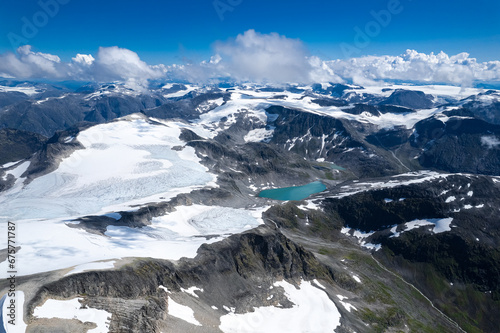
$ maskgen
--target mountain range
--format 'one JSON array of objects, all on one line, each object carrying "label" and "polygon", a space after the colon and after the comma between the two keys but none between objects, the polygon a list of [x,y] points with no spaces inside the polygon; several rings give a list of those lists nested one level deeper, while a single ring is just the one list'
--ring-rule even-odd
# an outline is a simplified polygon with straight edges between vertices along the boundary
[{"label": "mountain range", "polygon": [[[133,89],[121,83],[51,83],[5,80],[0,83],[0,217],[4,230],[9,220],[17,225],[18,304],[23,300],[17,329],[28,332],[353,332],[497,332],[500,320],[500,220],[500,90],[406,83],[365,86],[332,83],[272,85],[229,82],[199,86],[182,82],[152,82],[148,88]],[[297,188],[315,182],[323,183],[325,189],[304,198],[278,200],[260,196],[262,190]],[[0,270],[7,272],[7,245],[2,242]],[[2,278],[0,294],[5,295],[10,283]],[[3,329],[10,331],[3,314]]]}]

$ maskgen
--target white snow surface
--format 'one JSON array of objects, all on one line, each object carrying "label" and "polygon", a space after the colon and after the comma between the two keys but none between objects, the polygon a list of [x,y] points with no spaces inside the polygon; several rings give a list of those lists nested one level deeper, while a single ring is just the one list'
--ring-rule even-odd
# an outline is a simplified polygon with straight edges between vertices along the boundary
[{"label": "white snow surface", "polygon": [[[172,93],[163,94],[163,97],[167,98],[171,98],[182,97],[195,90],[199,87],[191,85],[190,85],[185,85],[186,89],[177,91]],[[168,89],[172,87],[173,86],[166,85],[162,88],[167,89]]]},{"label": "white snow surface", "polygon": [[[180,304],[175,301],[169,296],[167,296],[168,302],[168,314],[174,317],[176,317],[196,326],[202,326],[198,320],[194,316],[194,311],[188,306]],[[181,288],[181,291],[186,292],[198,297],[193,291],[196,290],[202,291],[204,290],[196,287],[191,287],[187,289]],[[166,287],[161,285],[157,288],[160,288],[168,294],[172,293]]]},{"label": "white snow surface", "polygon": [[258,129],[254,129],[248,132],[244,137],[244,141],[247,142],[269,142],[273,135],[275,129],[259,128]]},{"label": "white snow surface", "polygon": [[440,233],[451,230],[450,225],[454,218],[444,218],[440,219],[418,219],[408,222],[404,224],[404,230],[397,232],[396,233],[397,225],[390,229],[393,234],[391,237],[399,237],[403,233],[420,227],[427,226],[431,226],[430,231],[435,234]]},{"label": "white snow surface", "polygon": [[345,299],[349,299],[346,297],[341,295],[337,295],[337,296],[339,299],[339,301],[348,312],[351,312],[352,308],[353,309],[357,311],[357,308],[352,305],[349,303],[342,301]]},{"label": "white snow surface", "polygon": [[176,317],[194,325],[199,326],[203,326],[195,319],[194,315],[194,312],[190,307],[180,304],[176,302],[169,296],[168,297],[168,314],[172,316]]},{"label": "white snow surface", "polygon": [[326,289],[325,286],[324,286],[316,279],[313,280],[313,281],[316,285],[322,289]]},{"label": "white snow surface", "polygon": [[[119,220],[121,216],[117,211],[136,210],[142,204],[167,200],[177,194],[189,192],[194,189],[215,186],[216,177],[200,164],[194,150],[178,138],[182,128],[190,127],[202,134],[204,130],[186,123],[164,121],[160,124],[150,123],[141,114],[133,114],[114,122],[95,126],[81,132],[77,138],[85,148],[75,152],[63,160],[55,171],[35,179],[27,185],[22,184],[24,178],[18,178],[15,186],[0,196],[1,216],[2,222],[15,220],[18,242],[22,245],[18,255],[24,259],[17,266],[19,276],[59,269],[74,267],[68,274],[72,274],[87,270],[112,268],[113,259],[132,257],[147,257],[176,260],[182,257],[194,257],[201,244],[215,242],[229,235],[242,232],[262,224],[261,214],[268,207],[260,207],[250,210],[225,207],[196,205],[180,206],[167,215],[154,218],[151,225],[141,228],[109,226],[104,235],[92,234],[78,228],[72,228],[74,219],[86,215],[104,215]],[[23,162],[7,172],[19,177],[30,164]],[[0,263],[1,275],[6,275],[7,260]],[[6,232],[6,223],[0,223],[0,232]],[[0,240],[0,248],[6,248],[6,240]],[[180,151],[171,149],[175,146],[183,147]]]},{"label": "white snow surface", "polygon": [[109,330],[110,321],[112,314],[104,310],[97,309],[86,307],[88,308],[82,308],[80,303],[81,297],[68,300],[60,300],[48,299],[42,305],[35,308],[33,315],[34,317],[43,318],[79,319],[82,322],[92,322],[96,324],[96,328],[88,330],[88,333],[101,333],[108,332]]},{"label": "white snow surface", "polygon": [[449,197],[444,201],[447,203],[448,203],[452,202],[456,200],[456,197],[455,196],[451,196]]},{"label": "white snow surface", "polygon": [[30,163],[29,161],[25,161],[18,165],[14,168],[10,170],[6,171],[6,173],[3,177],[3,180],[7,180],[7,177],[10,175],[14,176],[16,180],[14,187],[14,188],[18,189],[24,179],[25,178],[21,178],[22,174],[29,168]]},{"label": "white snow surface", "polygon": [[33,86],[16,86],[12,87],[8,86],[0,86],[0,92],[20,92],[30,96],[33,95],[40,93],[42,91]]},{"label": "white snow surface", "polygon": [[19,161],[11,162],[5,164],[1,166],[0,167],[1,168],[8,168],[22,161],[20,159]]},{"label": "white snow surface", "polygon": [[110,269],[114,268],[115,260],[112,260],[108,261],[103,261],[95,262],[79,265],[75,267],[71,271],[66,274],[65,275],[65,276],[93,270],[101,270]]},{"label": "white snow surface", "polygon": [[355,229],[352,229],[348,227],[344,227],[341,229],[341,233],[347,235],[352,236],[358,239],[358,243],[363,247],[368,249],[377,251],[381,249],[381,245],[379,244],[374,244],[366,241],[366,237],[367,238],[371,236],[375,233],[375,231],[365,232]]},{"label": "white snow surface", "polygon": [[361,283],[361,279],[356,275],[352,275],[352,277],[356,282]]},{"label": "white snow surface", "polygon": [[197,286],[193,286],[187,289],[181,288],[181,291],[189,294],[193,296],[194,297],[199,298],[199,296],[194,292],[196,291],[203,292],[203,289],[201,288],[195,287]]},{"label": "white snow surface", "polygon": [[346,92],[366,93],[388,97],[397,89],[420,91],[424,92],[425,94],[442,97],[450,97],[456,99],[460,99],[483,92],[483,89],[477,88],[466,88],[458,86],[444,85],[423,85],[401,84],[384,84],[386,85],[368,86],[358,89],[346,90]]},{"label": "white snow surface", "polygon": [[12,319],[6,315],[10,312],[7,308],[11,303],[10,302],[11,298],[6,294],[1,298],[5,301],[2,306],[2,318],[3,327],[7,333],[25,333],[27,326],[24,320],[24,303],[25,299],[24,292],[20,290],[16,290],[15,295],[16,316],[15,321],[15,325],[9,324],[8,321]]},{"label": "white snow surface", "polygon": [[376,244],[368,242],[362,242],[362,244],[361,246],[370,250],[373,250],[378,251],[382,248],[381,244]]},{"label": "white snow surface", "polygon": [[[17,262],[18,276],[59,269],[86,264],[90,262],[129,257],[147,257],[176,260],[182,257],[194,257],[198,248],[204,243],[210,243],[215,242],[230,234],[242,232],[262,224],[261,213],[267,208],[261,208],[250,210],[213,206],[191,205],[193,206],[178,206],[175,211],[167,215],[153,219],[151,225],[141,228],[131,228],[123,226],[109,226],[104,236],[89,233],[81,229],[67,227],[66,222],[55,219],[51,220],[25,220],[16,222],[18,241],[22,246],[17,254],[24,259]],[[0,263],[1,272],[7,272],[7,261]],[[221,236],[208,239],[198,236],[221,234]],[[6,223],[0,224],[2,232],[6,232]],[[104,264],[100,262],[98,269],[102,269]],[[79,269],[89,269],[87,265]],[[96,268],[93,263],[90,269]]]},{"label": "white snow surface", "polygon": [[[209,173],[207,168],[200,164],[193,148],[185,147],[180,151],[171,150],[175,146],[184,146],[184,142],[178,138],[181,132],[180,126],[173,122],[167,125],[152,124],[143,119],[131,117],[114,122],[95,126],[81,132],[77,138],[86,148],[77,150],[61,162],[57,170],[34,180],[28,185],[15,187],[0,196],[0,204],[3,208],[2,214],[17,219],[70,217],[94,214],[101,214],[113,211],[129,209],[134,205],[150,202],[166,200],[179,193],[186,192],[198,187],[214,186],[215,175]],[[28,166],[26,161],[15,169],[17,175]]]},{"label": "white snow surface", "polygon": [[304,205],[296,206],[300,209],[303,210],[307,209],[312,210],[320,210],[322,209],[320,204],[319,201],[317,202],[316,203],[311,200],[306,200],[306,205]]},{"label": "white snow surface", "polygon": [[247,332],[299,333],[306,332],[333,332],[340,324],[340,320],[341,316],[337,308],[324,291],[315,287],[309,281],[302,281],[300,285],[300,289],[285,281],[275,282],[274,287],[283,287],[286,297],[295,305],[291,308],[284,308],[269,306],[255,308],[253,312],[242,314],[237,314],[232,311],[220,318],[221,323],[219,328],[225,333],[234,332],[242,333]]},{"label": "white snow surface", "polygon": [[[457,174],[440,173],[427,170],[422,170],[415,172],[410,172],[393,176],[391,180],[387,181],[359,182],[354,182],[349,185],[340,186],[345,192],[333,195],[331,198],[342,198],[348,196],[354,195],[354,194],[375,189],[393,188],[395,187],[413,184],[422,183],[439,179],[445,179],[449,176],[455,175]],[[444,192],[440,194],[446,193]]]},{"label": "white snow surface", "polygon": [[[444,108],[435,108],[418,110],[403,114],[386,113],[376,116],[369,113],[353,114],[345,111],[353,106],[340,107],[330,106],[321,106],[313,102],[315,96],[307,96],[287,91],[278,94],[269,92],[261,92],[246,88],[240,87],[232,90],[231,99],[224,104],[207,113],[200,115],[200,119],[194,122],[200,124],[209,129],[215,135],[224,128],[227,128],[236,122],[236,115],[242,112],[247,112],[253,117],[265,120],[266,114],[264,110],[271,105],[277,105],[300,110],[306,112],[329,116],[332,117],[353,120],[365,123],[370,123],[375,125],[380,128],[393,128],[397,126],[403,126],[407,128],[411,128],[419,121],[444,111]],[[255,140],[264,136],[264,131],[257,131],[250,133],[246,140]],[[223,123],[218,123],[224,116],[227,120]],[[286,96],[283,98],[273,98],[277,95]]]}]

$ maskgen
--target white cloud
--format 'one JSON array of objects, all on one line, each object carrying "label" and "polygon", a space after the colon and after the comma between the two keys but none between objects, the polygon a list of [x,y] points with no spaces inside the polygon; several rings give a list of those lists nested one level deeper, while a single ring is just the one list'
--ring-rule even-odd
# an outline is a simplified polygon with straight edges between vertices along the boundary
[{"label": "white cloud", "polygon": [[118,81],[122,81],[135,88],[143,87],[146,83],[148,79],[154,79],[164,76],[166,71],[165,66],[150,66],[140,59],[136,53],[127,49],[115,47],[101,47],[98,52],[96,59],[92,55],[78,54],[72,58],[71,62],[62,62],[60,58],[56,55],[32,51],[29,45],[18,47],[16,54],[8,52],[0,55],[0,72],[5,76],[23,79],[37,78],[56,79],[64,80],[68,79],[75,80],[93,80],[101,82]]},{"label": "white cloud", "polygon": [[227,72],[231,76],[239,80],[282,82],[300,82],[309,81],[309,74],[312,68],[310,64],[307,60],[307,51],[304,45],[300,40],[287,38],[276,33],[266,34],[261,34],[253,30],[249,30],[244,33],[237,36],[236,39],[224,42],[217,42],[215,45],[216,54],[221,58],[217,63],[220,69]]},{"label": "white cloud", "polygon": [[296,82],[300,83],[323,82],[343,82],[319,57],[310,56],[306,47],[300,40],[288,38],[277,33],[261,34],[253,30],[249,30],[228,41],[219,41],[214,44],[214,54],[209,61],[198,64],[188,64],[169,67],[169,72],[172,76],[181,78],[193,82],[206,82],[216,78],[226,77],[238,81],[282,83]]},{"label": "white cloud", "polygon": [[134,85],[142,85],[149,79],[161,78],[165,73],[158,67],[155,68],[150,66],[139,58],[138,54],[130,50],[113,46],[115,47],[100,47],[96,58],[92,65],[93,75],[96,80],[101,81],[109,81],[120,80],[132,83]]},{"label": "white cloud", "polygon": [[452,56],[450,56],[441,51],[439,54],[429,54],[419,53],[414,50],[408,50],[400,56],[368,56],[343,60],[335,60],[326,62],[328,66],[337,74],[341,77],[355,81],[359,81],[360,85],[365,80],[399,80],[433,82],[440,82],[463,86],[470,86],[474,80],[485,81],[496,81],[500,80],[500,61],[492,61],[484,63],[478,63],[475,58],[469,58],[469,53],[462,53]]},{"label": "white cloud", "polygon": [[0,72],[3,72],[17,78],[47,77],[56,78],[56,79],[64,77],[64,66],[58,56],[54,55],[31,51],[31,46],[27,45],[18,48],[17,55],[9,52],[0,55]]},{"label": "white cloud", "polygon": [[90,66],[95,60],[93,56],[89,54],[90,55],[81,54],[77,54],[76,56],[72,58],[72,62],[80,64]]},{"label": "white cloud", "polygon": [[310,82],[319,83],[333,82],[334,83],[342,83],[345,81],[335,73],[326,63],[316,56],[311,56],[308,60],[311,66],[311,71],[310,69],[309,76]]},{"label": "white cloud", "polygon": [[249,30],[233,39],[214,43],[214,55],[207,61],[168,66],[162,65],[152,66],[141,60],[137,53],[127,49],[116,47],[101,47],[95,56],[90,54],[77,54],[68,62],[64,62],[56,55],[32,51],[29,45],[20,47],[15,54],[10,52],[0,54],[0,76],[20,79],[43,78],[62,80],[66,79],[104,82],[121,81],[135,88],[145,87],[147,80],[164,78],[181,79],[198,83],[209,83],[225,77],[237,81],[245,81],[279,83],[295,82],[300,83],[317,83],[350,81],[362,85],[373,85],[380,80],[393,80],[435,82],[464,86],[470,86],[475,81],[500,81],[500,61],[479,62],[465,53],[450,56],[443,52],[427,54],[411,50],[397,56],[367,56],[356,58],[332,60],[324,60],[310,54],[301,40],[288,38],[277,33],[263,34]]}]

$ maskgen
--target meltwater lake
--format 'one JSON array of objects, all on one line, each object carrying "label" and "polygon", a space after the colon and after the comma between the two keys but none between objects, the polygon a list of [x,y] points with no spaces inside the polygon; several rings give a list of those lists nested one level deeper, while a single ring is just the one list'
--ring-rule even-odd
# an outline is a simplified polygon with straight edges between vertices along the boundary
[{"label": "meltwater lake", "polygon": [[257,195],[260,197],[286,201],[289,200],[301,200],[305,199],[311,195],[317,193],[324,191],[327,187],[319,181],[316,181],[302,186],[297,186],[281,188],[263,190]]}]

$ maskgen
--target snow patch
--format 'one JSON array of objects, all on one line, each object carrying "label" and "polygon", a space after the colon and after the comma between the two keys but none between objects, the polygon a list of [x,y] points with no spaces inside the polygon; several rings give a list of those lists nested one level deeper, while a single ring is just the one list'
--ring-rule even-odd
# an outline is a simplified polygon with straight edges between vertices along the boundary
[{"label": "snow patch", "polygon": [[314,203],[311,199],[310,201],[306,201],[307,204],[305,205],[296,206],[300,209],[303,210],[307,209],[312,210],[316,210],[321,209],[321,207],[319,201],[317,202],[319,203]]},{"label": "snow patch", "polygon": [[396,233],[397,227],[396,225],[389,230],[394,234],[389,237],[399,237],[403,233],[415,229],[425,226],[433,226],[430,230],[433,234],[441,233],[446,231],[450,231],[451,229],[450,225],[454,218],[444,218],[442,219],[427,219],[419,220],[419,219],[408,222],[404,224],[404,230]]},{"label": "snow patch", "polygon": [[361,246],[366,248],[370,250],[374,250],[377,251],[381,249],[381,245],[379,244],[375,244],[367,242],[366,241],[365,239],[371,236],[376,232],[372,231],[368,232],[363,232],[359,230],[352,229],[347,227],[343,227],[341,230],[342,235],[343,234],[352,236],[358,239],[358,242]]},{"label": "snow patch", "polygon": [[17,164],[23,160],[18,160],[20,161],[11,162],[4,164],[1,166],[0,167],[1,168],[5,169]]},{"label": "snow patch", "polygon": [[75,298],[68,300],[61,300],[47,299],[42,305],[35,308],[33,313],[33,317],[44,318],[78,319],[82,322],[93,322],[98,326],[94,329],[88,330],[88,333],[101,333],[109,331],[110,319],[112,314],[104,310],[96,309],[87,307],[83,308],[81,302],[82,298]]},{"label": "snow patch", "polygon": [[9,174],[15,177],[16,181],[15,185],[13,186],[19,188],[22,182],[22,180],[21,176],[25,173],[28,168],[30,164],[30,161],[26,161],[18,165],[13,169],[5,172],[7,173],[3,176],[3,180],[7,180],[7,178]]},{"label": "snow patch", "polygon": [[2,327],[6,332],[13,333],[24,333],[28,327],[24,321],[24,306],[25,296],[23,291],[16,290],[15,296],[16,304],[16,312],[15,325],[12,325],[7,322],[12,319],[6,315],[10,313],[10,310],[6,308],[11,304],[10,302],[11,298],[6,294],[0,299],[0,304],[1,308],[0,310],[1,314],[0,323],[4,326],[0,326],[0,331],[2,331]]},{"label": "snow patch", "polygon": [[331,332],[340,325],[340,313],[335,305],[324,291],[317,288],[307,281],[302,281],[299,289],[285,281],[280,281],[273,284],[277,287],[283,288],[286,296],[294,305],[292,308],[282,308],[270,306],[254,308],[254,312],[242,314],[237,314],[231,312],[221,317],[220,329],[224,332],[272,332],[276,333]]},{"label": "snow patch", "polygon": [[348,303],[343,301],[345,299],[349,299],[346,297],[341,295],[337,295],[337,296],[339,299],[339,301],[348,312],[351,312],[352,308],[353,309],[357,311],[357,308],[352,305]]},{"label": "snow patch", "polygon": [[456,197],[455,196],[451,196],[449,197],[444,201],[447,203],[448,203],[452,202],[456,200]]},{"label": "snow patch", "polygon": [[197,298],[199,298],[199,296],[194,291],[203,292],[203,289],[199,288],[195,286],[193,286],[187,289],[181,288],[181,291],[189,294]]},{"label": "snow patch", "polygon": [[316,285],[322,289],[327,289],[316,279],[313,280],[313,281]]},{"label": "snow patch", "polygon": [[203,326],[195,319],[194,315],[194,312],[190,307],[180,304],[176,302],[169,296],[168,297],[168,314],[175,317],[197,326]]},{"label": "snow patch", "polygon": [[[163,93],[163,97],[168,98],[173,98],[182,97],[193,91],[197,89],[197,87],[192,85],[185,85],[186,89],[177,91],[172,93],[164,94]],[[162,88],[166,89],[170,89],[168,85],[166,85]]]},{"label": "snow patch", "polygon": [[43,92],[38,89],[32,86],[17,86],[13,87],[7,86],[0,86],[0,92],[20,92],[30,96]]},{"label": "snow patch", "polygon": [[488,136],[482,136],[481,139],[481,143],[486,146],[490,149],[497,147],[499,144],[500,146],[500,141],[496,136],[492,135]]},{"label": "snow patch", "polygon": [[377,244],[364,242],[361,245],[361,246],[370,250],[373,250],[378,251],[382,248],[381,244]]},{"label": "snow patch", "polygon": [[112,261],[107,261],[95,262],[79,265],[75,267],[71,271],[64,275],[66,276],[83,272],[88,271],[101,270],[110,269],[114,268],[115,260],[110,260]]},{"label": "snow patch", "polygon": [[269,142],[273,136],[275,127],[270,127],[269,129],[266,128],[262,128],[254,129],[250,131],[245,135],[244,140],[246,142]]}]

